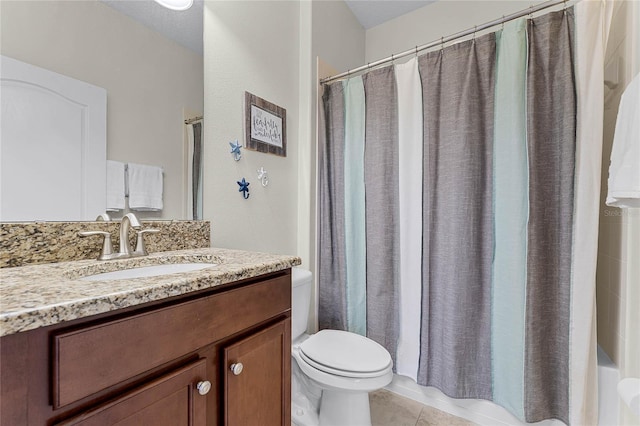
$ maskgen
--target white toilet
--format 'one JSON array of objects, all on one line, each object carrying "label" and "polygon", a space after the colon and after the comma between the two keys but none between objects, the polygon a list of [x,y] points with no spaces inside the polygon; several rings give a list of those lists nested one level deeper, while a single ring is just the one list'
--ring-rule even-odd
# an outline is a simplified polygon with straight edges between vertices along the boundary
[{"label": "white toilet", "polygon": [[323,330],[313,335],[305,334],[309,314],[312,283],[312,272],[299,268],[292,268],[292,423],[299,426],[371,426],[368,393],[386,386],[392,379],[392,360],[388,350],[372,340],[357,334],[338,330]]}]

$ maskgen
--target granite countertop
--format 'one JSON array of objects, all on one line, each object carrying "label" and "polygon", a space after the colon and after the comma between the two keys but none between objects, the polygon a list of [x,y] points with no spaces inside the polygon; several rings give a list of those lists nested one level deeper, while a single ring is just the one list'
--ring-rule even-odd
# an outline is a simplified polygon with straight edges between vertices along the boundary
[{"label": "granite countertop", "polygon": [[[154,253],[143,257],[105,261],[86,260],[17,267],[0,269],[0,336],[12,334],[163,299],[290,268],[302,264],[299,257],[225,249],[207,248]],[[86,281],[79,278],[98,273],[161,264],[191,262],[216,264],[214,266],[196,271],[142,278],[104,281]]]}]

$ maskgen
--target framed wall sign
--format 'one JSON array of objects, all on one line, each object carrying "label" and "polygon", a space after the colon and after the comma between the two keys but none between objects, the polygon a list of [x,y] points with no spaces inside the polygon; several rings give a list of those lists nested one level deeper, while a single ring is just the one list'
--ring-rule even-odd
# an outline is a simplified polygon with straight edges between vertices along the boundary
[{"label": "framed wall sign", "polygon": [[286,110],[276,105],[245,91],[245,147],[248,149],[281,156],[286,157]]}]

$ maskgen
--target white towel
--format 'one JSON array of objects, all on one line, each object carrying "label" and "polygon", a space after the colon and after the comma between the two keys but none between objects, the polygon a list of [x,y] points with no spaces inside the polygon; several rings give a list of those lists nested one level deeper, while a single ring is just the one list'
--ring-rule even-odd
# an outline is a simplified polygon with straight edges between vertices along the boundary
[{"label": "white towel", "polygon": [[116,211],[124,209],[125,205],[125,164],[121,162],[115,161],[107,160],[106,175],[106,211]]},{"label": "white towel", "polygon": [[161,167],[144,165],[129,163],[128,168],[129,207],[131,210],[144,211],[160,211],[163,207],[163,172]]},{"label": "white towel", "polygon": [[618,207],[625,207],[640,208],[640,74],[638,74],[626,88],[621,98],[616,125],[609,170],[607,205]]}]

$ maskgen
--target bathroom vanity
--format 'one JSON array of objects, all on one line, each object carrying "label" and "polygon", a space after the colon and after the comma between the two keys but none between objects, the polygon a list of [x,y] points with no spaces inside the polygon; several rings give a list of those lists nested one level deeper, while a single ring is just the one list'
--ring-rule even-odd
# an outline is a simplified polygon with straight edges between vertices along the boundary
[{"label": "bathroom vanity", "polygon": [[[300,264],[300,258],[217,249],[199,249],[159,253],[142,258],[108,262],[81,261],[3,269],[0,351],[0,425],[176,425],[290,425],[291,267]],[[85,277],[104,272],[156,264],[210,261],[212,267],[190,272],[130,279],[86,281]]]}]

